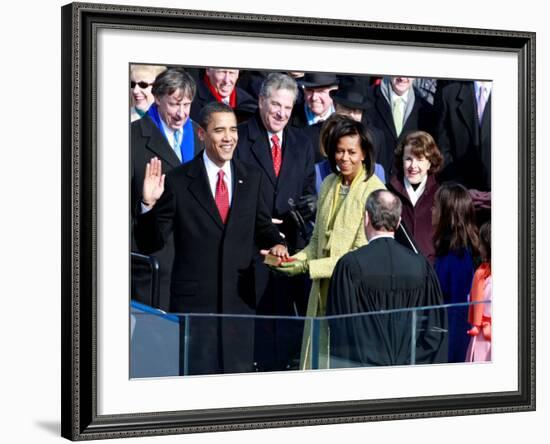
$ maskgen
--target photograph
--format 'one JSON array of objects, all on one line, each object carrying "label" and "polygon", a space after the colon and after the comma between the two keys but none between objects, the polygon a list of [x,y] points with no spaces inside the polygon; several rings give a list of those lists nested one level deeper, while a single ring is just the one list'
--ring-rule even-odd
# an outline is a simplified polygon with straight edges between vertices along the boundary
[{"label": "photograph", "polygon": [[526,411],[535,409],[535,256],[535,147],[534,106],[534,33],[356,21],[75,3],[62,7],[62,196],[62,435],[71,440],[111,438]]},{"label": "photograph", "polygon": [[[130,120],[131,307],[130,368],[131,378],[444,363],[491,362],[491,105],[492,81],[460,80],[295,71],[291,72],[223,68],[130,64],[128,81],[131,95]],[[242,188],[249,169],[259,174],[262,180],[252,188],[265,201],[263,225],[256,209],[239,206],[250,191]],[[368,196],[376,190],[388,190],[393,200],[388,208],[373,200],[369,219],[382,217],[384,210],[393,214],[368,224],[365,215]],[[229,189],[224,208],[219,206],[218,180]],[[374,250],[369,240],[379,237],[396,240]],[[287,256],[279,257],[269,250],[278,244],[285,245]],[[227,167],[226,179],[216,176]],[[174,184],[165,190],[165,178]],[[250,208],[248,219],[239,215]],[[215,133],[228,132],[218,139]]]}]

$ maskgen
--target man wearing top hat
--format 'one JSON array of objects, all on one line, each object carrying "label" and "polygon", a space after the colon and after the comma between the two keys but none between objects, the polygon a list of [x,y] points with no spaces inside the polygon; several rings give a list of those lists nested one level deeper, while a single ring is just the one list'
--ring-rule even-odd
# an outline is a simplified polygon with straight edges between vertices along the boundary
[{"label": "man wearing top hat", "polygon": [[316,164],[324,159],[319,150],[319,136],[322,123],[335,112],[333,101],[329,93],[338,88],[338,79],[335,74],[319,73],[306,73],[299,83],[302,87],[304,92],[304,106],[295,107],[291,119],[291,125],[298,128],[304,128],[304,132],[308,135],[312,143]]}]

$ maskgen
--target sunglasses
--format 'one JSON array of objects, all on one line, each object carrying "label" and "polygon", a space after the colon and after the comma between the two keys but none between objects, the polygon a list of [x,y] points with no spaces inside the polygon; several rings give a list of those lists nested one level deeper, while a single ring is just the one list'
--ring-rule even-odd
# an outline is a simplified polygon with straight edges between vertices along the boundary
[{"label": "sunglasses", "polygon": [[134,82],[136,81],[131,81],[130,84],[131,89],[134,89],[137,84],[141,89],[145,89],[150,86],[152,85],[152,83],[148,83],[144,81]]}]

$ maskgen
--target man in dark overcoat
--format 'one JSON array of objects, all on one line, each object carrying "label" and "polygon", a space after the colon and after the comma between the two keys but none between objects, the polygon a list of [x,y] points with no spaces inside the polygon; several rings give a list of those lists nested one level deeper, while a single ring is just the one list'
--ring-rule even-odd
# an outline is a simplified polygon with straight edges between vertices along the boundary
[{"label": "man in dark overcoat", "polygon": [[490,219],[491,197],[491,138],[492,82],[488,81],[457,81],[450,82],[443,87],[438,89],[435,99],[435,110],[438,118],[435,137],[445,161],[443,169],[440,175],[440,181],[452,180],[460,183],[468,188],[476,206],[478,226]]},{"label": "man in dark overcoat", "polygon": [[256,246],[269,249],[272,254],[281,257],[289,256],[278,229],[271,222],[270,213],[261,196],[262,175],[232,157],[238,140],[236,117],[231,108],[223,103],[213,102],[203,108],[200,118],[199,136],[206,149],[188,163],[169,172],[166,176],[162,174],[160,160],[154,159],[148,164],[143,187],[142,214],[137,218],[136,237],[139,248],[151,252],[163,247],[172,231],[175,253],[171,284],[171,311],[188,315],[188,361],[185,366],[190,374],[253,372],[254,320],[241,315],[255,315],[256,309],[252,263]]},{"label": "man in dark overcoat", "polygon": [[[284,234],[288,249],[293,254],[306,246],[309,239],[316,204],[314,159],[310,141],[301,130],[289,126],[288,122],[298,93],[296,82],[290,76],[280,73],[270,73],[262,85],[259,96],[259,109],[255,116],[239,126],[239,140],[236,152],[237,158],[253,166],[262,173],[264,180],[262,194],[280,231]],[[258,314],[285,316],[305,315],[306,303],[306,277],[300,276],[289,279],[274,273],[258,259],[255,268],[256,285],[258,296]],[[293,350],[298,354],[301,326],[297,321],[259,321],[258,329],[263,344],[258,343],[258,362],[262,370],[284,370],[288,364]]]},{"label": "man in dark overcoat", "polygon": [[[194,98],[196,89],[194,80],[182,69],[170,68],[156,77],[152,89],[154,102],[144,116],[131,124],[130,132],[131,170],[131,193],[130,202],[132,223],[139,212],[145,169],[146,165],[152,157],[156,157],[162,161],[164,171],[167,172],[193,159],[202,147],[197,135],[198,125],[189,117],[191,104]],[[174,255],[173,242],[168,241],[164,248],[153,254],[159,265],[159,308],[169,311],[170,277]],[[143,275],[139,270],[132,273],[132,298],[145,302],[150,284],[148,275]],[[132,251],[139,252],[132,234]]]}]

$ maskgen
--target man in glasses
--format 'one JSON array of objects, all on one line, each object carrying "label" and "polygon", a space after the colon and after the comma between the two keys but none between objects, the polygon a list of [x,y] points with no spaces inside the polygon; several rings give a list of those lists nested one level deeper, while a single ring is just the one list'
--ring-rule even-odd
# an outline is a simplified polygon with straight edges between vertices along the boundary
[{"label": "man in glasses", "polygon": [[[151,158],[156,157],[162,161],[165,172],[193,159],[201,149],[201,144],[198,138],[198,125],[189,118],[191,103],[195,95],[196,89],[195,83],[191,76],[182,69],[178,68],[169,68],[157,76],[151,88],[151,92],[154,98],[154,102],[143,117],[131,124],[131,210],[134,221],[141,200],[145,167]],[[153,255],[159,262],[159,274],[160,308],[168,310],[170,274],[174,255],[173,242],[167,242],[165,247]],[[139,288],[138,282],[148,282],[135,274],[132,277],[133,288],[132,297],[142,301],[144,296],[138,297],[144,290]],[[133,239],[132,251],[138,251]]]}]

